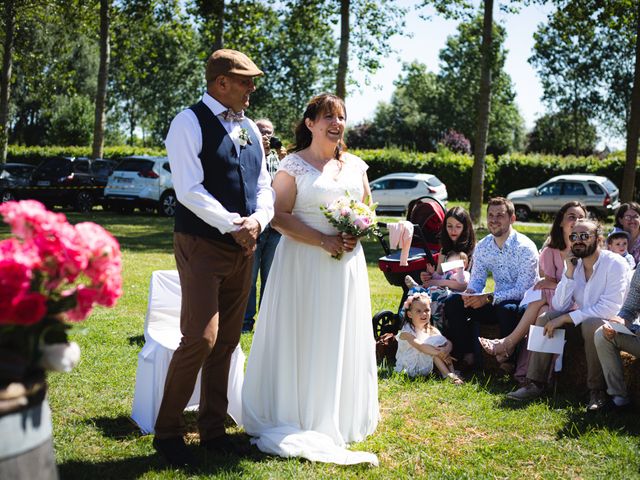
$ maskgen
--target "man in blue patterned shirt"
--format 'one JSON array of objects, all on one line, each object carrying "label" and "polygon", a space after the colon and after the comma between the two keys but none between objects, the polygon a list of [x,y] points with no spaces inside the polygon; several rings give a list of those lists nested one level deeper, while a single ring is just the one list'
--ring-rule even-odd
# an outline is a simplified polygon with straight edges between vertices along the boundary
[{"label": "man in blue patterned shirt", "polygon": [[[512,225],[516,219],[513,203],[502,196],[489,199],[487,213],[487,223],[490,234],[479,242],[473,254],[473,264],[468,289],[460,295],[451,295],[445,304],[446,334],[453,344],[453,355],[467,365],[474,365],[474,352],[479,359],[480,351],[478,340],[477,323],[498,323],[502,339],[512,332],[524,310],[519,304],[524,294],[536,281],[538,269],[538,251],[533,241],[513,229]],[[483,293],[489,272],[493,277],[496,286],[494,293]]]}]

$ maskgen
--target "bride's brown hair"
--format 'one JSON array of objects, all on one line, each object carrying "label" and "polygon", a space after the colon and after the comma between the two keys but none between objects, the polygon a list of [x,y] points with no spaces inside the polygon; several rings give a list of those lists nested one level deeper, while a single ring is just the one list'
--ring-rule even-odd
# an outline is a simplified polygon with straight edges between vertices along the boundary
[{"label": "bride's brown hair", "polygon": [[[293,148],[294,152],[308,148],[312,141],[312,136],[310,131],[307,127],[305,121],[307,118],[314,121],[321,115],[327,113],[336,114],[343,114],[346,122],[346,108],[343,99],[333,94],[324,93],[316,96],[311,99],[308,104],[301,120],[295,129],[295,144]],[[346,146],[341,138],[336,146],[334,157],[340,161],[341,154],[346,148]]]}]

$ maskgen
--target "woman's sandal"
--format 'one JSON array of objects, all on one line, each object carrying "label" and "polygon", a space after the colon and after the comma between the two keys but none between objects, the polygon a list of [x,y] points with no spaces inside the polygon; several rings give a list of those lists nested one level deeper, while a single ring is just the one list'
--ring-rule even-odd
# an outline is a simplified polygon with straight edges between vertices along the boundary
[{"label": "woman's sandal", "polygon": [[509,357],[513,354],[514,349],[511,345],[509,340],[506,337],[502,339],[487,339],[480,336],[478,339],[481,346],[488,354],[496,357],[496,359],[499,363],[503,363],[507,361]]},{"label": "woman's sandal", "polygon": [[453,383],[455,385],[462,385],[464,382],[456,373],[452,372],[448,374],[447,373],[446,379],[447,379]]}]

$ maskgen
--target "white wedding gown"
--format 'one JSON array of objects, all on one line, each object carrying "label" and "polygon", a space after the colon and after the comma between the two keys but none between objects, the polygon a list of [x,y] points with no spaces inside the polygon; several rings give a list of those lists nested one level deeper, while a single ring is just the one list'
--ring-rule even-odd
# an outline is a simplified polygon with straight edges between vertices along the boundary
[{"label": "white wedding gown", "polygon": [[[379,417],[375,345],[372,332],[370,297],[367,268],[360,241],[354,251],[337,260],[321,248],[301,243],[283,235],[276,251],[259,312],[256,330],[249,356],[242,396],[243,400],[242,411],[244,427],[261,451],[286,457],[303,457],[313,461],[347,464],[368,462],[377,465],[377,457],[371,453],[347,450],[347,444],[360,441],[375,430]],[[293,153],[282,160],[280,168],[296,178],[297,194],[293,214],[306,224],[326,234],[336,233],[319,208],[348,192],[354,198],[361,199],[363,194],[362,177],[368,166],[358,157],[345,154],[345,163],[337,179],[328,178]]]}]

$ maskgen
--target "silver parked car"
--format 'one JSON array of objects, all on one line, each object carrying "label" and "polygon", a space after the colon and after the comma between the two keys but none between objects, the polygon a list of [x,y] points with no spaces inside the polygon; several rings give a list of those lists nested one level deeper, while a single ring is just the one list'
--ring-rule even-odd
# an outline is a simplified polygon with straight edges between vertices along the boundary
[{"label": "silver parked car", "polygon": [[174,216],[177,202],[173,186],[169,162],[167,157],[132,156],[123,158],[114,170],[108,181],[104,194],[105,202],[110,209],[126,212],[132,211],[135,207],[156,209],[163,216]]},{"label": "silver parked car", "polygon": [[435,175],[420,173],[394,173],[386,175],[375,180],[370,183],[373,201],[378,203],[377,211],[399,212],[401,213],[406,211],[409,204],[412,200],[428,195],[440,200],[445,206],[448,199],[448,195],[446,187]]},{"label": "silver parked car", "polygon": [[566,203],[570,201],[579,201],[585,204],[589,213],[595,217],[604,219],[616,211],[620,205],[619,198],[619,190],[613,182],[606,177],[589,174],[570,174],[553,177],[537,187],[522,189],[511,192],[506,196],[514,203],[517,219],[525,222],[533,213],[547,213],[554,214]]}]

